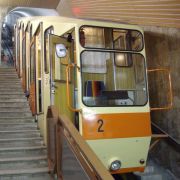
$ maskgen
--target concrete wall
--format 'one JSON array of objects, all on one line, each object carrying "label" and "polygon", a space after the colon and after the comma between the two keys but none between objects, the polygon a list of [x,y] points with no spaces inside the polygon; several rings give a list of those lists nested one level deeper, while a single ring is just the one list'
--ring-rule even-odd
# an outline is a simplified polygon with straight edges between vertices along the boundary
[{"label": "concrete wall", "polygon": [[[144,27],[145,33],[146,53],[148,65],[148,68],[157,68],[162,67],[169,68],[171,72],[172,79],[173,97],[174,102],[173,103],[173,109],[166,111],[159,111],[151,113],[152,121],[159,125],[162,129],[169,133],[172,136],[180,143],[180,29],[171,28],[149,27]],[[155,148],[152,153],[162,164],[173,172],[176,176],[180,177],[180,153],[176,152],[172,147],[161,141]],[[151,91],[151,103],[154,105],[164,105],[168,103],[166,99],[168,93],[167,78],[165,74],[157,74],[149,79],[149,84],[153,91]],[[157,93],[158,95],[159,98],[157,98]]]}]

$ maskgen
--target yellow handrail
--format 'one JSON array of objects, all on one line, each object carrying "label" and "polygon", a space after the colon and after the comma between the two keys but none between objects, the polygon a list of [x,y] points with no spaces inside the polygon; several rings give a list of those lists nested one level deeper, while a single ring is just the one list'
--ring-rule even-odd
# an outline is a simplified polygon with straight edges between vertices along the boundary
[{"label": "yellow handrail", "polygon": [[71,68],[76,67],[78,71],[80,71],[80,67],[79,67],[75,64],[69,64],[68,66],[67,64],[66,71],[66,87],[67,99],[68,107],[71,111],[75,112],[79,112],[82,110],[80,109],[76,109],[71,106],[71,97],[69,85],[70,80],[69,77],[69,73]]},{"label": "yellow handrail", "polygon": [[166,106],[164,107],[160,107],[150,108],[151,111],[160,110],[167,110],[172,109],[173,103],[173,97],[172,88],[172,84],[170,70],[165,68],[158,68],[156,69],[151,69],[147,70],[148,72],[149,73],[154,72],[163,71],[168,73],[169,85],[169,98],[167,99],[170,99],[170,103]]}]

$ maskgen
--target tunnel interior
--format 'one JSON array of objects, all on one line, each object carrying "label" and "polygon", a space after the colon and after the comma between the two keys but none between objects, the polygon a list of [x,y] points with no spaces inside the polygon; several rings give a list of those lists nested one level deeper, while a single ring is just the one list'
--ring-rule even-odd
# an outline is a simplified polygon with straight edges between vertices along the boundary
[{"label": "tunnel interior", "polygon": [[[81,3],[78,0],[77,4],[73,1],[72,5],[68,1],[62,0],[60,4],[53,9],[29,7],[19,7],[13,8],[7,11],[1,21],[1,46],[0,50],[1,56],[0,65],[3,67],[14,67],[14,25],[18,18],[32,16],[58,16],[60,15],[72,17],[88,19],[94,19],[127,23],[134,24],[138,23],[144,31],[146,51],[147,61],[147,69],[160,68],[168,68],[171,73],[173,93],[173,108],[168,111],[155,111],[151,112],[152,122],[156,123],[160,127],[172,137],[178,145],[180,142],[180,86],[178,82],[180,74],[180,63],[179,59],[180,49],[180,33],[178,15],[174,21],[169,22],[166,17],[162,19],[162,24],[159,25],[160,21],[152,20],[152,25],[148,19],[150,17],[145,16],[144,19],[147,18],[147,22],[144,22],[141,16],[139,21],[133,20],[133,16],[129,21],[126,19],[118,19],[122,14],[112,15],[113,9],[108,9],[100,3],[95,5],[102,11],[95,17],[94,7],[91,3],[87,4],[87,2]],[[149,155],[158,161],[157,162],[172,172],[175,176],[180,177],[180,168],[179,164],[180,160],[180,156],[179,151],[175,150],[172,145],[162,140]],[[168,103],[168,90],[167,77],[160,75],[149,80],[149,85],[155,86],[157,83],[154,94],[151,92],[151,102],[157,102],[164,105]],[[155,94],[158,91],[160,99],[157,100]],[[159,81],[165,83],[160,87]],[[107,17],[107,12],[111,15]],[[131,13],[127,15],[131,16]]]}]

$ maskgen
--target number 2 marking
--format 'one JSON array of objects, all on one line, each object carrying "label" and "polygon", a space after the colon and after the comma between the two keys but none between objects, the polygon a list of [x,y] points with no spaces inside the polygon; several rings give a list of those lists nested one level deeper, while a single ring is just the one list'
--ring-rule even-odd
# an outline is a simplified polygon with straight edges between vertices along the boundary
[{"label": "number 2 marking", "polygon": [[99,132],[104,132],[104,129],[103,131],[102,127],[104,123],[103,120],[100,119],[96,122],[99,124],[98,131]]}]

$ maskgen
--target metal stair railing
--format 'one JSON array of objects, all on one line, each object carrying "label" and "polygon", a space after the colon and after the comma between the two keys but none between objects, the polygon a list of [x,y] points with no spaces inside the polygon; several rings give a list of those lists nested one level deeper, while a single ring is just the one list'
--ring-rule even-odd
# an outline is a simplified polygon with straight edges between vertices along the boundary
[{"label": "metal stair railing", "polygon": [[47,144],[48,154],[48,162],[50,171],[54,174],[57,174],[58,179],[63,179],[62,168],[62,151],[63,137],[65,137],[70,147],[73,152],[86,173],[89,177],[90,179],[95,180],[105,180],[103,179],[109,180],[113,180],[113,177],[111,175],[98,158],[79,133],[73,124],[67,117],[63,115],[59,115],[57,109],[53,106],[49,106],[47,114],[47,134],[48,140]]}]

